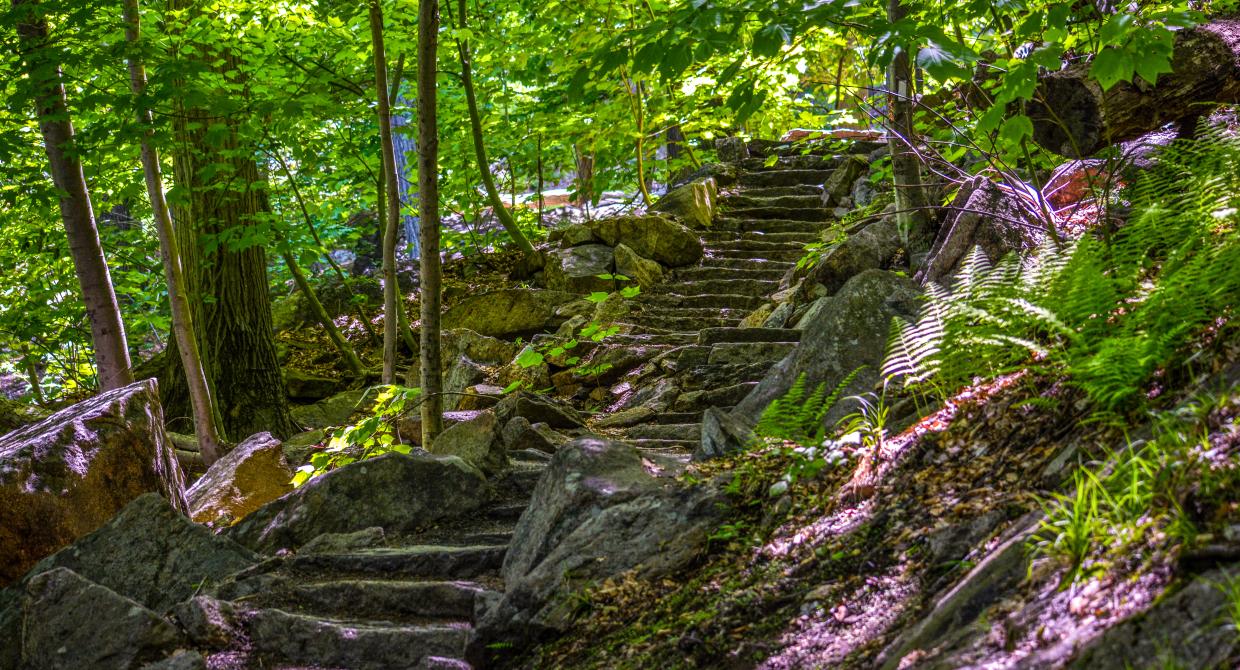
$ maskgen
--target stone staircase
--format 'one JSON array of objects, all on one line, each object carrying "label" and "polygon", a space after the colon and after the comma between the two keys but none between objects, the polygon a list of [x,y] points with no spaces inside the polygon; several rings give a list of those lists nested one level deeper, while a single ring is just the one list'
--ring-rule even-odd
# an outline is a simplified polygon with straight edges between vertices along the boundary
[{"label": "stone staircase", "polygon": [[[512,467],[497,483],[490,504],[467,520],[398,537],[361,534],[320,549],[307,548],[263,561],[219,588],[219,606],[229,610],[222,616],[204,610],[181,621],[231,622],[230,643],[207,658],[211,670],[428,670],[469,669],[464,657],[476,619],[502,592],[500,569],[514,529],[550,456],[531,450],[512,453]],[[608,339],[603,346],[646,350],[653,358],[641,366],[648,374],[632,381],[644,389],[672,383],[676,392],[663,411],[601,432],[617,435],[641,449],[686,459],[700,441],[702,412],[709,408],[731,408],[748,394],[768,370],[798,344],[801,332],[784,328],[740,328],[741,321],[780,288],[781,279],[803,254],[805,244],[819,240],[831,217],[820,201],[821,187],[835,163],[834,157],[787,155],[769,167],[760,156],[745,161],[737,185],[721,196],[722,215],[704,235],[707,256],[695,266],[677,270],[663,285],[637,298],[638,308],[626,321],[625,333]],[[200,641],[211,639],[210,625],[198,625]]]},{"label": "stone staircase", "polygon": [[657,344],[662,353],[635,376],[632,386],[658,386],[660,377],[672,380],[679,392],[664,411],[656,412],[635,425],[620,427],[618,436],[639,448],[684,457],[700,444],[703,412],[710,408],[730,409],[745,397],[774,364],[791,352],[800,340],[800,331],[779,327],[740,327],[741,321],[781,289],[781,281],[805,253],[805,244],[821,241],[834,216],[822,202],[822,187],[842,160],[836,155],[804,155],[786,146],[752,142],[736,183],[721,193],[720,211],[712,228],[702,234],[706,254],[697,265],[675,271],[665,283],[638,297],[639,310],[624,320],[629,334],[620,345]]}]

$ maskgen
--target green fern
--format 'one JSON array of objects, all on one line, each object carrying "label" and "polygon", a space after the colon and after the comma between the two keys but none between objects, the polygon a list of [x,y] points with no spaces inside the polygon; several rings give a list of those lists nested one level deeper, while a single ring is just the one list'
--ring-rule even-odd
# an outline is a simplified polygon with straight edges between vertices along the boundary
[{"label": "green fern", "polygon": [[825,428],[824,422],[827,415],[839,401],[843,393],[854,381],[862,368],[858,368],[850,373],[829,391],[826,383],[820,384],[807,395],[807,383],[805,374],[800,375],[785,395],[773,401],[764,411],[754,431],[755,436],[760,440],[788,441],[803,445],[816,444],[822,441]]}]

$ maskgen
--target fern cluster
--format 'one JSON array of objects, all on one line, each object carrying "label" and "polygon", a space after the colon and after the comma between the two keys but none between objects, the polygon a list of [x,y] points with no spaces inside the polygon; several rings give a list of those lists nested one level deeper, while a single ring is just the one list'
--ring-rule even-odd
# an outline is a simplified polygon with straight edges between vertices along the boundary
[{"label": "fern cluster", "polygon": [[823,440],[826,428],[825,421],[827,415],[840,399],[843,392],[855,379],[861,368],[848,375],[829,391],[825,382],[808,392],[808,385],[805,374],[800,375],[786,394],[772,402],[764,411],[754,431],[755,436],[761,440],[787,441],[802,445],[818,444]]},{"label": "fern cluster", "polygon": [[950,288],[928,285],[925,305],[916,323],[894,321],[882,372],[885,378],[909,385],[953,389],[977,376],[990,376],[1030,364],[1031,355],[1047,365],[1059,366],[1102,410],[1121,411],[1138,402],[1154,371],[1170,362],[1189,338],[1231,314],[1240,295],[1240,140],[1217,132],[1203,139],[1175,143],[1161,150],[1158,165],[1145,173],[1123,193],[1132,213],[1128,223],[1105,238],[1086,237],[1061,247],[1048,243],[1024,258],[1012,255],[992,265],[978,248],[965,259]]}]

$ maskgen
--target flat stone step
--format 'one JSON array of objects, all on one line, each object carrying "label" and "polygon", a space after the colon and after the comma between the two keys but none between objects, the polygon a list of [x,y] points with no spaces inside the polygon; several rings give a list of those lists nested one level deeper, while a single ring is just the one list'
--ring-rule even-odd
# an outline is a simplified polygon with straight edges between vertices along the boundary
[{"label": "flat stone step", "polygon": [[843,160],[843,156],[833,155],[796,154],[785,156],[781,155],[773,165],[767,165],[767,159],[754,157],[740,161],[741,168],[755,172],[768,171],[784,171],[794,169],[830,170],[839,166]]},{"label": "flat stone step", "polygon": [[[635,346],[655,344],[681,346],[696,343],[696,333],[669,332],[665,333],[636,332],[613,335],[605,339],[603,343],[618,345]],[[656,296],[646,294],[645,299],[649,300]]]},{"label": "flat stone step", "polygon": [[805,255],[804,249],[777,248],[761,249],[747,248],[730,248],[712,249],[708,252],[712,258],[729,259],[737,259],[753,261],[762,260],[788,262],[793,264]]},{"label": "flat stone step", "polygon": [[726,216],[716,219],[710,230],[719,231],[763,232],[767,233],[788,232],[805,232],[820,233],[829,228],[830,224],[825,222],[781,219],[743,219]]},{"label": "flat stone step", "polygon": [[678,332],[686,332],[697,331],[703,328],[735,327],[742,321],[743,317],[719,317],[715,318],[648,315],[639,315],[630,319],[630,323],[648,329],[655,329]]},{"label": "flat stone step", "polygon": [[[643,295],[642,304],[656,307],[721,308],[754,309],[766,302],[764,297],[735,294],[709,294],[688,296],[676,294],[677,286],[671,283],[667,287],[668,293]],[[704,270],[702,279],[710,276],[707,271],[715,271],[719,268],[691,268],[680,271],[681,273],[698,270]],[[777,268],[772,270],[759,269],[754,272],[779,272],[775,279],[781,278],[787,269]],[[765,275],[753,278],[772,278]],[[685,279],[693,279],[696,277],[690,276]],[[741,277],[748,278],[748,274]]]},{"label": "flat stone step", "polygon": [[700,436],[698,439],[686,440],[653,439],[643,438],[627,438],[622,440],[643,451],[667,454],[671,455],[691,453],[700,442]]},{"label": "flat stone step", "polygon": [[832,211],[818,207],[754,207],[752,208],[728,208],[723,211],[730,218],[752,220],[765,220],[769,219],[780,220],[818,222],[826,222],[836,218]]},{"label": "flat stone step", "polygon": [[721,343],[732,343],[775,342],[798,343],[801,338],[801,331],[793,329],[771,328],[709,328],[698,332],[698,344],[705,345],[713,345]]},{"label": "flat stone step", "polygon": [[752,195],[752,191],[722,196],[720,201],[725,210],[741,208],[817,208],[822,207],[822,196],[818,194],[799,194],[768,196],[763,197]]},{"label": "flat stone step", "polygon": [[734,231],[722,231],[703,233],[702,237],[709,247],[719,243],[748,241],[767,242],[790,243],[802,245],[822,240],[823,228],[811,230],[799,231],[780,231],[774,232],[738,230]]},{"label": "flat stone step", "polygon": [[291,582],[275,585],[244,601],[246,606],[264,609],[273,608],[292,613],[315,614],[328,618],[347,618],[409,623],[435,619],[452,619],[472,621],[477,603],[488,591],[479,583],[467,581],[410,581],[362,579],[302,582]]},{"label": "flat stone step", "polygon": [[[695,267],[677,271],[676,278],[682,281],[688,281],[714,279],[742,279],[781,280],[787,270],[782,268],[730,268],[708,267]],[[669,288],[674,287],[669,282]]]},{"label": "flat stone step", "polygon": [[795,266],[795,262],[775,261],[767,259],[744,259],[715,257],[703,259],[697,267],[706,268],[726,268],[749,269],[777,269],[784,272]]},{"label": "flat stone step", "polygon": [[530,463],[547,464],[551,459],[551,454],[534,449],[523,449],[525,450],[509,451],[509,457],[515,463]]},{"label": "flat stone step", "polygon": [[648,424],[635,426],[627,430],[627,439],[645,439],[696,442],[700,437],[701,423],[671,424]]},{"label": "flat stone step", "polygon": [[493,506],[486,511],[487,518],[494,520],[516,521],[525,511],[528,507],[528,502],[520,502]]},{"label": "flat stone step", "polygon": [[709,365],[721,365],[766,362],[773,364],[781,360],[797,347],[797,343],[782,341],[776,342],[760,341],[758,342],[721,342],[713,345],[707,361]]},{"label": "flat stone step", "polygon": [[757,296],[765,296],[779,289],[779,281],[770,279],[712,279],[681,282],[675,289],[682,295],[703,295],[734,294]]},{"label": "flat stone step", "polygon": [[250,613],[246,626],[254,652],[262,658],[272,661],[307,665],[319,668],[348,668],[352,670],[416,670],[424,666],[422,660],[429,657],[462,658],[473,627],[467,623],[416,625],[396,625],[383,622],[339,620],[331,620],[266,608]]},{"label": "flat stone step", "polygon": [[681,394],[674,403],[672,409],[677,412],[699,412],[714,407],[733,407],[742,400],[758,385],[758,381],[750,381],[715,389],[709,389],[689,392]]},{"label": "flat stone step", "polygon": [[786,186],[754,187],[744,187],[725,194],[725,197],[734,194],[739,194],[745,197],[760,198],[766,198],[792,196],[812,196],[820,198],[823,192],[822,185],[804,184]]},{"label": "flat stone step", "polygon": [[496,483],[496,488],[500,495],[506,497],[519,497],[528,499],[532,494],[533,490],[546,468],[544,464],[533,466],[526,465],[510,467]]},{"label": "flat stone step", "polygon": [[741,174],[738,181],[742,186],[757,186],[762,187],[804,185],[822,185],[831,175],[834,170],[824,169],[796,169],[774,171],[750,172]]},{"label": "flat stone step", "polygon": [[750,314],[749,310],[726,307],[712,308],[700,308],[665,306],[652,306],[639,313],[638,316],[647,317],[653,316],[658,317],[699,318],[709,319],[714,318],[741,319]]},{"label": "flat stone step", "polygon": [[472,578],[497,571],[501,566],[508,545],[481,545],[459,546],[431,545],[411,545],[406,546],[363,549],[348,552],[313,554],[296,554],[283,560],[283,567],[289,571],[311,573],[328,573],[342,575],[372,575],[388,577],[417,577],[447,579],[459,579]]}]

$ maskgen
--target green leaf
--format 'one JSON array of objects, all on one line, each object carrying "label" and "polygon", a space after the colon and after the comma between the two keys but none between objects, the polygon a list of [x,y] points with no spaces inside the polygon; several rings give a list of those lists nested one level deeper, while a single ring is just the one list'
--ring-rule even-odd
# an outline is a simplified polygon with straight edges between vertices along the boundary
[{"label": "green leaf", "polygon": [[778,55],[782,47],[791,41],[791,36],[787,26],[779,24],[766,25],[753,35],[752,49],[754,54],[760,57],[772,57]]},{"label": "green leaf", "polygon": [[918,51],[916,63],[938,80],[943,81],[953,78],[966,78],[971,75],[971,71],[962,60],[943,47],[933,42],[929,43]]},{"label": "green leaf", "polygon": [[516,358],[516,362],[523,368],[530,368],[542,364],[545,359],[544,355],[530,347],[526,347]]},{"label": "green leaf", "polygon": [[610,294],[606,292],[593,292],[585,299],[594,303],[600,303],[606,301]]},{"label": "green leaf", "polygon": [[1025,115],[1020,115],[1009,118],[1005,121],[1001,127],[999,135],[1002,141],[1018,146],[1022,139],[1033,136],[1033,127],[1031,119]]},{"label": "green leaf", "polygon": [[1134,17],[1130,14],[1122,13],[1110,16],[1099,31],[1099,40],[1104,45],[1110,45],[1119,46],[1125,43],[1136,26]]},{"label": "green leaf", "polygon": [[629,299],[633,298],[640,294],[641,290],[640,286],[629,286],[629,287],[622,288],[620,292],[623,298]]},{"label": "green leaf", "polygon": [[1105,91],[1121,81],[1130,80],[1134,70],[1130,55],[1126,51],[1113,47],[1108,47],[1096,55],[1090,67],[1090,76],[1097,80]]}]

